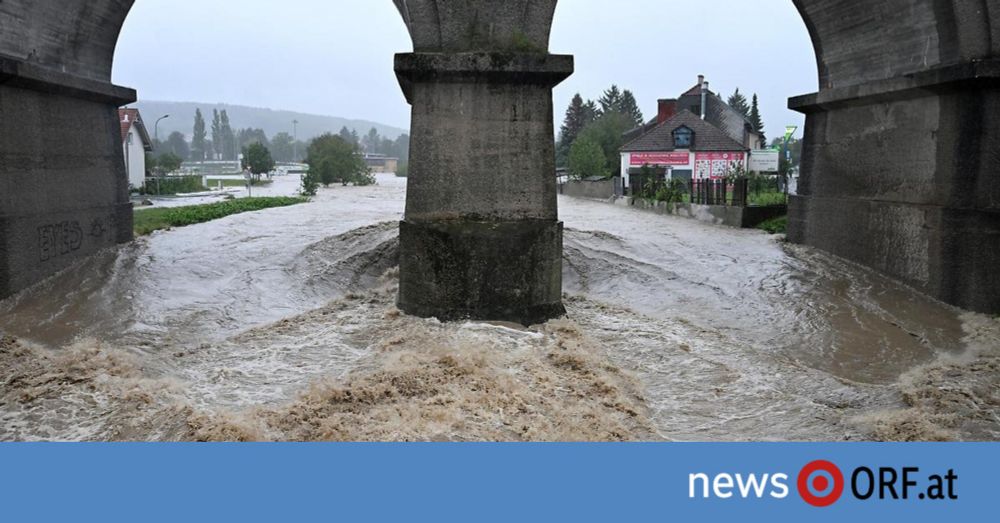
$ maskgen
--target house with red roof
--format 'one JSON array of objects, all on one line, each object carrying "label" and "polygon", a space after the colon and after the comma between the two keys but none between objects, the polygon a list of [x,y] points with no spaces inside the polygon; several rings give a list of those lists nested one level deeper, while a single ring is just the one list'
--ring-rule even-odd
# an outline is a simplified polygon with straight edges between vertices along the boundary
[{"label": "house with red roof", "polygon": [[710,90],[702,75],[697,85],[676,99],[659,99],[657,118],[625,134],[626,143],[621,150],[621,170],[627,187],[631,187],[632,180],[644,167],[652,169],[656,175],[685,180],[720,179],[739,167],[747,169],[751,151],[761,148],[763,140],[743,114],[730,106],[715,93]]},{"label": "house with red roof", "polygon": [[139,188],[144,185],[146,177],[146,152],[153,152],[153,144],[138,109],[122,108],[119,112],[121,135],[124,157],[129,183],[132,188]]}]

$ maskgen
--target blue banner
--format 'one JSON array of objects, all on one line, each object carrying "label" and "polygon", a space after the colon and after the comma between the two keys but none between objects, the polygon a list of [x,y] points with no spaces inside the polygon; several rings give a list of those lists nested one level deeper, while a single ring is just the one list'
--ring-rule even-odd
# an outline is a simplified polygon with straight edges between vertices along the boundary
[{"label": "blue banner", "polygon": [[698,521],[791,521],[958,521],[995,518],[996,470],[1000,462],[1000,444],[779,444],[8,444],[0,445],[0,520],[5,521],[460,521],[671,521],[691,518]]}]

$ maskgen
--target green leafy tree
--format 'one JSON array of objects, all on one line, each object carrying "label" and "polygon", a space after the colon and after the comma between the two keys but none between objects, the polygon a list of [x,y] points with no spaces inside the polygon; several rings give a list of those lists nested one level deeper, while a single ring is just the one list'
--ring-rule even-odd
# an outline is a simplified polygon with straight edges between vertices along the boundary
[{"label": "green leafy tree", "polygon": [[235,161],[237,153],[236,140],[235,132],[231,126],[230,120],[226,110],[221,110],[220,117],[221,137],[222,141],[221,148],[222,160]]},{"label": "green leafy tree", "polygon": [[225,144],[223,136],[221,117],[219,112],[217,109],[213,109],[213,118],[211,128],[212,144],[213,153],[212,159],[220,159],[224,150],[224,146]]},{"label": "green leafy tree", "polygon": [[289,162],[293,161],[294,151],[294,139],[288,132],[281,132],[274,136],[271,142],[271,149],[274,159],[278,162]]},{"label": "green leafy tree", "polygon": [[200,162],[205,160],[208,153],[206,146],[207,133],[205,120],[200,109],[196,109],[195,120],[193,130],[193,134],[191,146],[191,160]]},{"label": "green leafy tree", "polygon": [[340,130],[339,135],[345,142],[350,143],[358,143],[354,139],[355,135],[352,130],[345,126]]},{"label": "green leafy tree", "polygon": [[728,100],[728,104],[733,108],[740,112],[746,118],[750,118],[750,107],[745,96],[740,91],[738,87]]},{"label": "green leafy tree", "polygon": [[267,147],[260,143],[252,143],[243,150],[243,156],[242,165],[243,169],[248,170],[253,176],[255,180],[260,180],[262,174],[270,173],[275,168],[275,162],[270,152]]},{"label": "green leafy tree", "polygon": [[343,137],[330,134],[324,134],[311,142],[308,148],[306,162],[309,166],[309,173],[315,176],[317,181],[327,187],[334,183],[365,185],[375,183],[357,145],[347,141]]},{"label": "green leafy tree", "polygon": [[237,138],[239,142],[241,149],[245,148],[252,144],[257,143],[262,145],[266,148],[270,149],[270,143],[264,129],[257,129],[249,128],[247,129],[241,129],[238,133]]},{"label": "green leafy tree", "polygon": [[169,174],[178,171],[182,164],[182,159],[177,155],[168,152],[160,156],[157,160],[156,167],[156,171],[162,174]]},{"label": "green leafy tree", "polygon": [[183,160],[187,160],[190,159],[191,155],[189,146],[182,133],[175,131],[169,135],[167,142],[166,141],[162,150],[163,154],[171,153],[179,157]]},{"label": "green leafy tree", "polygon": [[409,159],[410,139],[409,133],[398,136],[394,142],[393,152],[392,156],[398,158],[402,164],[407,164]]},{"label": "green leafy tree", "polygon": [[159,157],[152,153],[148,152],[145,155],[145,164],[147,177],[151,173],[156,173],[159,165]]},{"label": "green leafy tree", "polygon": [[621,166],[620,157],[620,149],[624,145],[623,134],[634,127],[634,121],[629,117],[621,113],[613,112],[603,115],[585,128],[580,134],[577,140],[586,138],[598,144],[604,153],[606,167],[610,173],[616,176],[620,175]]},{"label": "green leafy tree", "polygon": [[607,167],[607,160],[600,144],[588,137],[580,137],[573,144],[570,150],[568,162],[569,171],[571,176],[576,179],[585,179],[595,177],[606,178],[609,174]]},{"label": "green leafy tree", "polygon": [[372,128],[362,141],[362,145],[365,151],[369,153],[378,153],[382,144],[382,140],[376,128]]}]

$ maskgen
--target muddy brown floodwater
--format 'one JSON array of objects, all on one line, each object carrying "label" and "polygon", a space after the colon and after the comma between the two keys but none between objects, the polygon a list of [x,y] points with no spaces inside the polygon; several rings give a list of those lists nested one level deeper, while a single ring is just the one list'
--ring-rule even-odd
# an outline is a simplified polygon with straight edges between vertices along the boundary
[{"label": "muddy brown floodwater", "polygon": [[[0,303],[0,440],[709,440],[1000,440],[1000,320],[948,307],[870,271],[809,248],[785,244],[765,233],[726,229],[585,200],[561,199],[561,215],[567,226],[564,274],[568,317],[535,327],[469,322],[448,324],[405,316],[395,309],[397,225],[404,207],[405,181],[381,176],[379,187],[327,189],[313,203],[237,216],[153,235],[80,263],[33,289]],[[278,179],[274,191],[293,192],[298,180]]]}]

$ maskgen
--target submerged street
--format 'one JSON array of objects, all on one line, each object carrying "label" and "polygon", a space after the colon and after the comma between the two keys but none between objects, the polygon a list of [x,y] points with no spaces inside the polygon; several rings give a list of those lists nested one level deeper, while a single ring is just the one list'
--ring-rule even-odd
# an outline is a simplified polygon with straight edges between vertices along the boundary
[{"label": "submerged street", "polygon": [[[937,302],[871,271],[807,247],[790,245],[759,231],[734,230],[587,200],[560,198],[560,215],[566,226],[564,269],[567,318],[529,329],[507,324],[444,323],[404,316],[394,309],[398,226],[405,205],[405,179],[381,175],[378,186],[323,189],[312,203],[235,216],[153,235],[87,260],[0,305],[0,364],[0,439],[5,440],[616,440],[915,440],[1000,439],[1000,319],[969,313]],[[298,179],[278,178],[269,194],[294,194]]]}]

